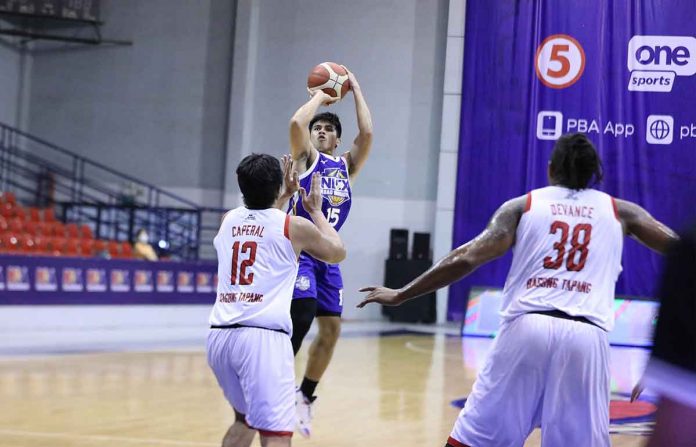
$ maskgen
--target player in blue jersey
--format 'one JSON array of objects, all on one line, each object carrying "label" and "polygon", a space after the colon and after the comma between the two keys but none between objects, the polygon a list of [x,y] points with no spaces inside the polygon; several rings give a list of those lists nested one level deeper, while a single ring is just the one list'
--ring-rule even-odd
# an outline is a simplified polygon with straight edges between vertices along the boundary
[{"label": "player in blue jersey", "polygon": [[[322,208],[329,223],[338,231],[347,218],[351,205],[351,184],[363,166],[369,154],[372,142],[372,124],[370,112],[358,82],[354,75],[347,70],[354,98],[359,132],[350,150],[338,156],[334,155],[340,143],[342,128],[338,116],[328,112],[316,114],[320,106],[338,101],[320,90],[310,92],[311,99],[298,109],[292,117],[289,130],[291,154],[296,168],[300,175],[300,183],[306,190],[314,172],[321,173],[323,204]],[[329,364],[341,329],[341,317],[343,306],[343,284],[339,266],[325,263],[302,252],[300,258],[291,311],[293,326],[292,344],[295,354],[299,351],[303,340],[316,316],[319,332],[310,347],[308,360],[303,380],[297,392],[296,399],[298,418],[298,429],[303,436],[308,437],[311,433],[312,403],[315,399],[314,392],[318,383]],[[290,212],[309,218],[300,201],[296,199],[290,201]]]}]

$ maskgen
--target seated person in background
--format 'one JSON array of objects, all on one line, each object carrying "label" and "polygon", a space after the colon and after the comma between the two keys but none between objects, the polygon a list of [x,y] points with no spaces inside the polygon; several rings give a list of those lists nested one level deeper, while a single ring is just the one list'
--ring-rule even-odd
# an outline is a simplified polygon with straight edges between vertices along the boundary
[{"label": "seated person in background", "polygon": [[151,261],[157,261],[158,257],[154,249],[149,242],[149,236],[147,232],[143,227],[137,231],[135,241],[133,245],[134,256],[138,259],[141,259]]}]

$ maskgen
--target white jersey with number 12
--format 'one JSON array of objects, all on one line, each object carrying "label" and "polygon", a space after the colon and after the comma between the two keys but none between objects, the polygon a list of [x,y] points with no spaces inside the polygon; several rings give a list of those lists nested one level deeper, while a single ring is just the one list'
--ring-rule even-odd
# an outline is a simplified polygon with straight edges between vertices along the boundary
[{"label": "white jersey with number 12", "polygon": [[290,216],[277,209],[256,210],[240,207],[226,213],[214,242],[218,258],[218,274],[217,299],[210,315],[210,324],[215,326],[244,325],[283,331],[290,334],[292,330],[290,307],[298,266],[297,257],[289,237]]}]

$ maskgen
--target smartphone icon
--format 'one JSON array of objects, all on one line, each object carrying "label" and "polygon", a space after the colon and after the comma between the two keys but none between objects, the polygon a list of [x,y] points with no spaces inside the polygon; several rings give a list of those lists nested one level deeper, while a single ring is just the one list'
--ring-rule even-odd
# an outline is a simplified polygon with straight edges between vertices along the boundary
[{"label": "smartphone icon", "polygon": [[554,140],[560,137],[562,132],[562,113],[555,111],[542,111],[538,113],[537,122],[537,138],[544,140]]},{"label": "smartphone icon", "polygon": [[553,116],[544,116],[542,121],[542,134],[546,136],[550,136],[555,134],[557,117]]}]

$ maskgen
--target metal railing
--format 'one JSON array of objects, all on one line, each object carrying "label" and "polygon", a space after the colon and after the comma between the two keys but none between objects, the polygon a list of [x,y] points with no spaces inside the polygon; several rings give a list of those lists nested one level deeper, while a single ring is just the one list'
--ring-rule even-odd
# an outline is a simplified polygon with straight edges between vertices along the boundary
[{"label": "metal railing", "polygon": [[[14,191],[20,201],[35,206],[56,206],[56,214],[66,221],[90,225],[96,237],[118,240],[132,240],[138,228],[146,228],[156,242],[162,241],[160,248],[181,259],[194,260],[201,258],[215,258],[211,242],[219,225],[220,218],[225,211],[221,209],[200,207],[195,203],[150,184],[9,126],[0,123],[0,191]],[[124,194],[124,188],[143,192],[140,196]]]}]

